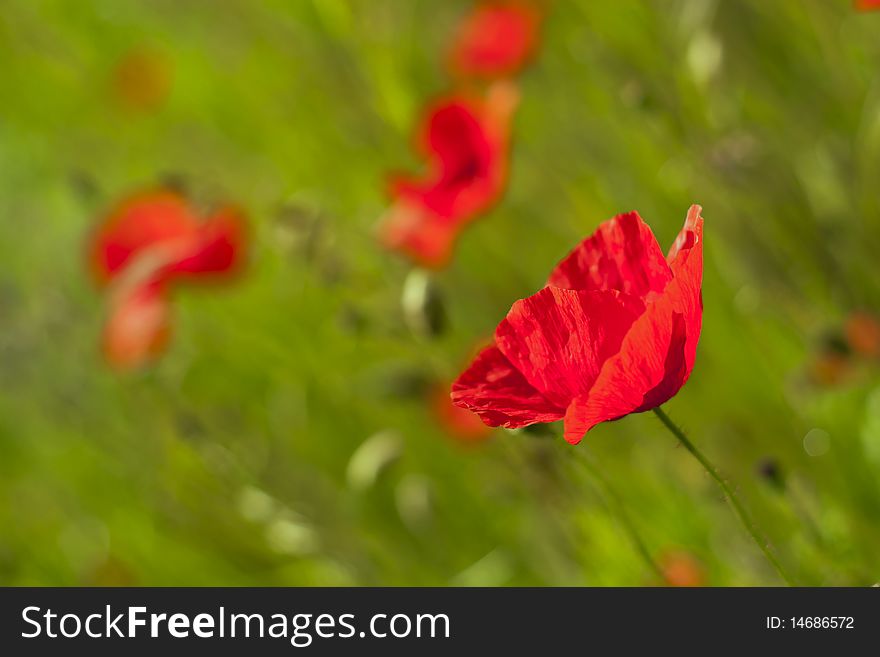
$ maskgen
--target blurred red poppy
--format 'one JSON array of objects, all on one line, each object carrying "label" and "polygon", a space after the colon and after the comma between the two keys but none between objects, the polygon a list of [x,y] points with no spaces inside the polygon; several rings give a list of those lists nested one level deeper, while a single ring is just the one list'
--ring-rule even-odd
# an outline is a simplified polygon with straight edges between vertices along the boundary
[{"label": "blurred red poppy", "polygon": [[693,367],[702,323],[702,221],[700,206],[691,206],[684,226],[665,259],[650,229],[635,212],[620,215],[602,224],[596,232],[573,250],[551,273],[547,286],[536,294],[516,302],[495,331],[495,344],[483,350],[452,386],[453,403],[477,413],[487,425],[512,428],[565,419],[565,439],[576,445],[595,424],[655,408],[675,395],[688,378]]},{"label": "blurred red poppy", "polygon": [[858,10],[864,11],[875,10],[880,9],[880,0],[855,0],[855,5]]},{"label": "blurred red poppy", "polygon": [[703,567],[697,559],[687,552],[676,550],[664,554],[660,559],[660,568],[666,585],[672,587],[700,587],[706,585],[706,577]]},{"label": "blurred red poppy", "polygon": [[874,315],[865,311],[854,311],[847,316],[842,326],[835,327],[822,336],[807,364],[806,373],[809,382],[817,386],[828,387],[846,384],[859,374],[861,365],[870,364],[880,357],[880,320]]},{"label": "blurred red poppy", "polygon": [[874,316],[866,312],[852,312],[846,320],[844,330],[847,342],[853,353],[866,358],[877,358],[880,354],[880,321]]},{"label": "blurred red poppy", "polygon": [[449,65],[453,72],[461,75],[488,78],[497,78],[512,75],[523,67],[537,46],[540,15],[537,9],[526,1],[492,1],[480,3],[460,25],[449,54]]},{"label": "blurred red poppy", "polygon": [[171,327],[168,297],[171,287],[179,281],[212,280],[237,271],[243,259],[245,233],[243,221],[238,212],[231,208],[224,208],[205,220],[199,220],[187,201],[175,193],[161,190],[132,197],[121,203],[94,235],[89,252],[90,265],[100,285],[108,288],[109,317],[104,330],[104,352],[110,362],[121,368],[135,367],[162,352],[168,343]]},{"label": "blurred red poppy", "polygon": [[482,422],[478,416],[471,412],[452,403],[449,396],[449,390],[448,386],[436,386],[430,393],[430,403],[432,412],[441,427],[451,436],[467,443],[479,442],[489,437],[493,430]]},{"label": "blurred red poppy", "polygon": [[496,83],[489,90],[485,100],[459,96],[442,101],[430,108],[419,138],[419,147],[428,159],[427,172],[421,177],[398,175],[391,178],[391,192],[394,202],[380,229],[382,242],[389,248],[402,251],[424,267],[440,267],[448,262],[455,239],[464,226],[490,207],[500,196],[506,179],[510,120],[518,100],[518,92],[511,83]]}]

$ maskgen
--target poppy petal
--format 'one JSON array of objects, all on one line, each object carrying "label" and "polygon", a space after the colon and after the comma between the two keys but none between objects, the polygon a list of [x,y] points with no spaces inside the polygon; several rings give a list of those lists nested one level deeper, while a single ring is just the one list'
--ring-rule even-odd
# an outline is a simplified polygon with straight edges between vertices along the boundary
[{"label": "poppy petal", "polygon": [[476,442],[485,439],[491,435],[491,429],[475,414],[453,403],[450,397],[449,388],[445,386],[438,386],[430,392],[430,403],[431,409],[440,426],[451,436],[466,442]]},{"label": "poppy petal", "polygon": [[438,268],[446,264],[451,256],[453,244],[458,231],[456,224],[441,217],[419,203],[400,198],[391,208],[380,229],[380,239],[386,247],[404,252],[417,263],[427,268]]},{"label": "poppy petal", "polygon": [[198,227],[198,223],[183,198],[172,192],[160,191],[135,196],[122,203],[113,213],[94,238],[90,255],[93,269],[100,282],[107,282],[127,266],[132,258],[144,250],[162,242],[177,242],[194,238]]},{"label": "poppy petal", "polygon": [[595,424],[657,407],[676,394],[687,380],[693,367],[702,321],[702,220],[699,206],[692,206],[685,225],[669,254],[674,278],[654,301],[649,303],[643,315],[636,320],[622,342],[619,352],[606,361],[591,390],[575,398],[567,409],[565,419],[565,439],[576,445]]},{"label": "poppy petal", "polygon": [[650,228],[641,218],[636,211],[619,215],[601,224],[595,233],[585,240],[560,262],[550,275],[548,284],[568,289],[591,290],[617,290],[645,299],[651,292],[660,293],[672,278],[672,272]]},{"label": "poppy petal", "polygon": [[430,114],[424,139],[426,147],[430,153],[436,154],[443,166],[443,175],[455,181],[464,181],[485,171],[491,158],[491,147],[480,118],[481,112],[475,107],[461,100],[455,100],[438,107]]},{"label": "poppy petal", "polygon": [[523,2],[488,2],[478,7],[462,22],[450,53],[450,67],[457,73],[482,77],[496,77],[510,75],[522,68],[536,47],[540,17],[536,9]]},{"label": "poppy petal", "polygon": [[456,406],[467,409],[479,415],[486,425],[519,428],[535,423],[557,421],[563,417],[564,409],[553,404],[527,382],[520,372],[509,362],[498,348],[493,345],[482,350],[467,370],[453,383],[451,398]]},{"label": "poppy petal", "polygon": [[219,212],[199,227],[197,239],[193,241],[189,253],[182,255],[180,259],[169,268],[169,273],[182,274],[218,274],[227,273],[236,268],[241,262],[244,249],[245,235],[244,223],[239,213],[234,209],[228,208]]},{"label": "poppy petal", "polygon": [[[423,138],[424,149],[432,159],[428,176],[423,180],[400,180],[397,185],[397,191],[411,198],[418,197],[425,206],[440,216],[455,219],[466,219],[493,201],[500,181],[496,168],[503,163],[505,158],[501,143],[497,143],[485,119],[483,109],[479,104],[460,99],[453,99],[437,105],[429,114]],[[462,197],[468,191],[470,198]]]},{"label": "poppy petal", "polygon": [[627,332],[645,308],[640,298],[609,290],[568,290],[550,286],[527,298],[516,302],[496,330],[495,343],[507,359],[531,385],[557,406],[567,407],[574,397],[590,390],[604,362],[617,352]]},{"label": "poppy petal", "polygon": [[608,361],[590,391],[575,398],[567,409],[565,417],[565,440],[576,445],[590,429],[598,423],[618,419],[631,413],[644,411],[662,404],[674,395],[685,381],[687,372],[684,359],[684,345],[687,339],[681,315],[669,312],[669,304],[662,304],[663,309],[649,309],[634,325],[617,355]]},{"label": "poppy petal", "polygon": [[171,335],[170,308],[161,285],[150,283],[136,288],[117,300],[113,305],[110,316],[105,326],[103,340],[103,349],[106,357],[111,364],[120,369],[131,369],[139,366],[164,351]]},{"label": "poppy petal", "polygon": [[701,214],[702,208],[698,205],[692,205],[689,209],[685,224],[676,239],[669,253],[668,258],[676,286],[669,292],[673,298],[675,311],[683,316],[686,326],[687,340],[684,351],[688,374],[692,370],[695,361],[697,345],[701,331],[703,306],[702,293],[703,263],[703,220]]}]

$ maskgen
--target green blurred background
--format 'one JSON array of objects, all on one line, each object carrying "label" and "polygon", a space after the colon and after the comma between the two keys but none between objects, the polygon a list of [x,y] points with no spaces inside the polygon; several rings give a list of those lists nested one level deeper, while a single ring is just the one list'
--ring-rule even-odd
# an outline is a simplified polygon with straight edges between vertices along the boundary
[{"label": "green blurred background", "polygon": [[[555,2],[545,22],[539,56],[523,76],[509,188],[502,202],[464,234],[451,267],[429,276],[376,246],[375,225],[387,206],[383,181],[388,170],[419,169],[410,138],[422,103],[449,88],[442,53],[468,1],[0,0],[0,583],[8,585],[635,585],[664,583],[634,544],[633,530],[657,564],[686,553],[707,585],[780,584],[701,468],[650,413],[598,426],[577,449],[542,431],[494,432],[486,443],[466,445],[445,433],[425,401],[427,389],[453,378],[515,300],[539,289],[555,262],[603,219],[637,208],[667,248],[691,203],[702,203],[706,220],[705,324],[694,376],[666,409],[730,478],[783,563],[803,585],[870,584],[880,580],[880,376],[871,359],[850,357],[841,381],[818,383],[809,368],[851,312],[880,309],[880,14],[857,14],[847,0]],[[162,182],[184,186],[195,199],[232,199],[247,209],[253,231],[250,270],[232,286],[181,291],[175,298],[175,339],[169,352],[152,367],[126,375],[110,371],[97,350],[105,304],[86,272],[83,249],[90,229],[120,196]],[[757,474],[766,458],[785,476],[784,487]]]}]

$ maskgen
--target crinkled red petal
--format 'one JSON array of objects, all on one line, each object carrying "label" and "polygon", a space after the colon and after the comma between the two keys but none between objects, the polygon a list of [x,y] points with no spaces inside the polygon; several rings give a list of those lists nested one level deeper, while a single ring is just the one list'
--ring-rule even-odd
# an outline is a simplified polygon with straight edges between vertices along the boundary
[{"label": "crinkled red petal", "polygon": [[462,441],[473,442],[484,440],[490,436],[492,432],[490,428],[480,420],[479,416],[461,407],[454,405],[450,397],[449,388],[445,386],[440,386],[431,391],[430,400],[431,409],[440,426],[450,435]]},{"label": "crinkled red petal", "polygon": [[604,362],[618,351],[627,332],[646,307],[640,299],[614,290],[570,290],[554,287],[546,287],[534,295],[516,302],[495,331],[495,342],[506,358],[536,390],[558,407],[567,407],[574,397],[590,390]]},{"label": "crinkled red petal", "polygon": [[451,398],[456,406],[473,411],[489,426],[500,426],[508,428],[518,428],[536,423],[557,421],[564,416],[565,409],[554,404],[528,383],[521,373],[509,362],[498,348],[493,345],[482,350],[471,364],[453,384]]},{"label": "crinkled red petal", "polygon": [[582,242],[559,263],[549,277],[548,284],[568,289],[593,290],[617,290],[643,298],[663,290],[672,278],[672,272],[650,228],[635,211],[619,215],[601,224],[594,234]]}]

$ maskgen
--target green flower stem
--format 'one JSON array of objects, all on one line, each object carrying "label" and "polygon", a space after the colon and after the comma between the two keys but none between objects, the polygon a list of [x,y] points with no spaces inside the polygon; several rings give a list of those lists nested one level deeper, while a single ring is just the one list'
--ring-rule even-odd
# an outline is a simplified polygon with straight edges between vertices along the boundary
[{"label": "green flower stem", "polygon": [[735,513],[756,544],[784,581],[790,586],[794,585],[792,580],[760,535],[755,525],[732,488],[715,467],[696,447],[685,434],[669,417],[660,407],[654,409],[654,413],[686,449],[696,458],[706,471],[716,482],[722,490]]}]

